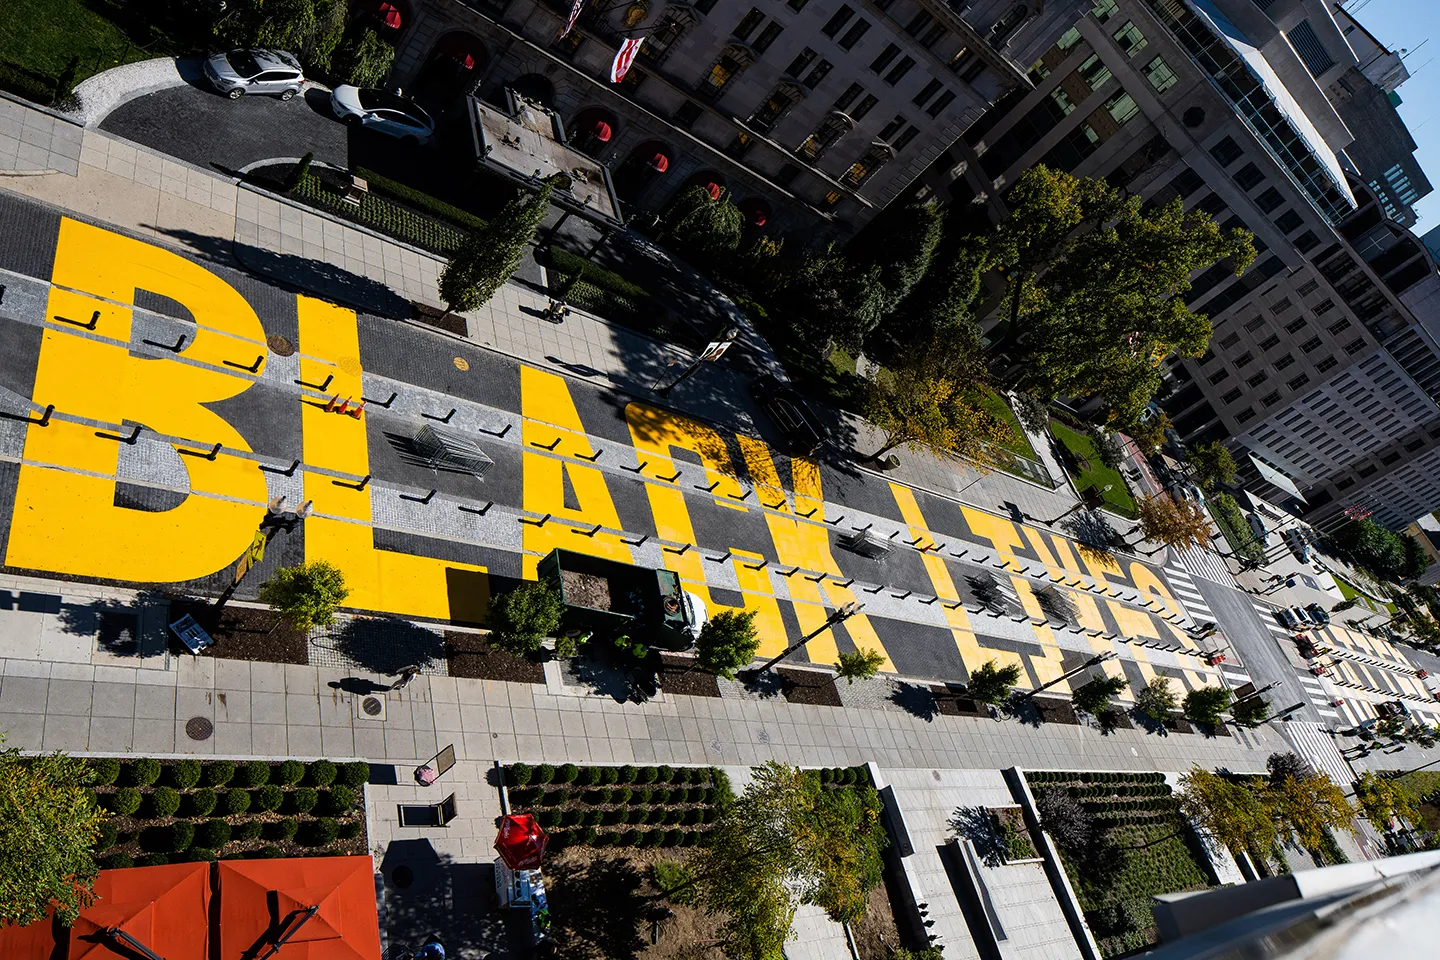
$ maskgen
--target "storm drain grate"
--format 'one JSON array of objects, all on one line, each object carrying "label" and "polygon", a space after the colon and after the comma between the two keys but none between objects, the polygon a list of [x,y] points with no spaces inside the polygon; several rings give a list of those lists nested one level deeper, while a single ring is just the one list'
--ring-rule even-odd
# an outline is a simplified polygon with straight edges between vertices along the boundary
[{"label": "storm drain grate", "polygon": [[189,719],[185,726],[186,735],[191,739],[197,741],[203,741],[208,739],[212,736],[214,729],[212,721],[204,716],[197,716]]}]

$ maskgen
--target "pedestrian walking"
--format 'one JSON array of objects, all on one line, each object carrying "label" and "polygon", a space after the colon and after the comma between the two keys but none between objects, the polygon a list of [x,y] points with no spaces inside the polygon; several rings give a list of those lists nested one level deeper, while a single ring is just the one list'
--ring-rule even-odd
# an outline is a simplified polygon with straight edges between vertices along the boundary
[{"label": "pedestrian walking", "polygon": [[408,685],[411,680],[421,671],[419,665],[410,665],[401,668],[395,675],[398,679],[390,685],[389,689],[393,691],[401,689]]}]

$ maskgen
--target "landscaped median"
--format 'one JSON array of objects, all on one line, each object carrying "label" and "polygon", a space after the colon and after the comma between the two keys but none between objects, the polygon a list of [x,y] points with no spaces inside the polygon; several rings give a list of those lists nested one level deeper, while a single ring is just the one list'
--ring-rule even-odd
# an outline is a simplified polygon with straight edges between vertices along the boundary
[{"label": "landscaped median", "polygon": [[1120,472],[1104,463],[1092,437],[1053,418],[1050,424],[1050,432],[1065,451],[1065,468],[1071,472],[1077,492],[1081,494],[1090,489],[1103,490],[1104,505],[1125,517],[1133,519],[1136,515],[1136,506],[1127,484]]}]

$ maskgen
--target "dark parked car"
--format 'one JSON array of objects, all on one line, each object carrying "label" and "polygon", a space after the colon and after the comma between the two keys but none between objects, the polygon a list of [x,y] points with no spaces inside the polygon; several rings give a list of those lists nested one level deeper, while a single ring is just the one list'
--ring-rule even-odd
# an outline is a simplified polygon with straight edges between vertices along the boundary
[{"label": "dark parked car", "polygon": [[780,428],[786,437],[788,452],[799,455],[813,455],[820,450],[824,442],[817,419],[804,400],[793,388],[770,375],[765,375],[753,381],[750,388],[753,396]]}]

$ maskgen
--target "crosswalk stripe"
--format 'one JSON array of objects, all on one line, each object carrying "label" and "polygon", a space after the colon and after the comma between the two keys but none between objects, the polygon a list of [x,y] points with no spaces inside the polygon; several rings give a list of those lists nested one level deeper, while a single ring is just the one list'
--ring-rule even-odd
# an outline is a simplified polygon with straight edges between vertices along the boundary
[{"label": "crosswalk stripe", "polygon": [[1336,712],[1334,710],[1317,708],[1317,713],[1320,715],[1338,719],[1340,715]]}]

